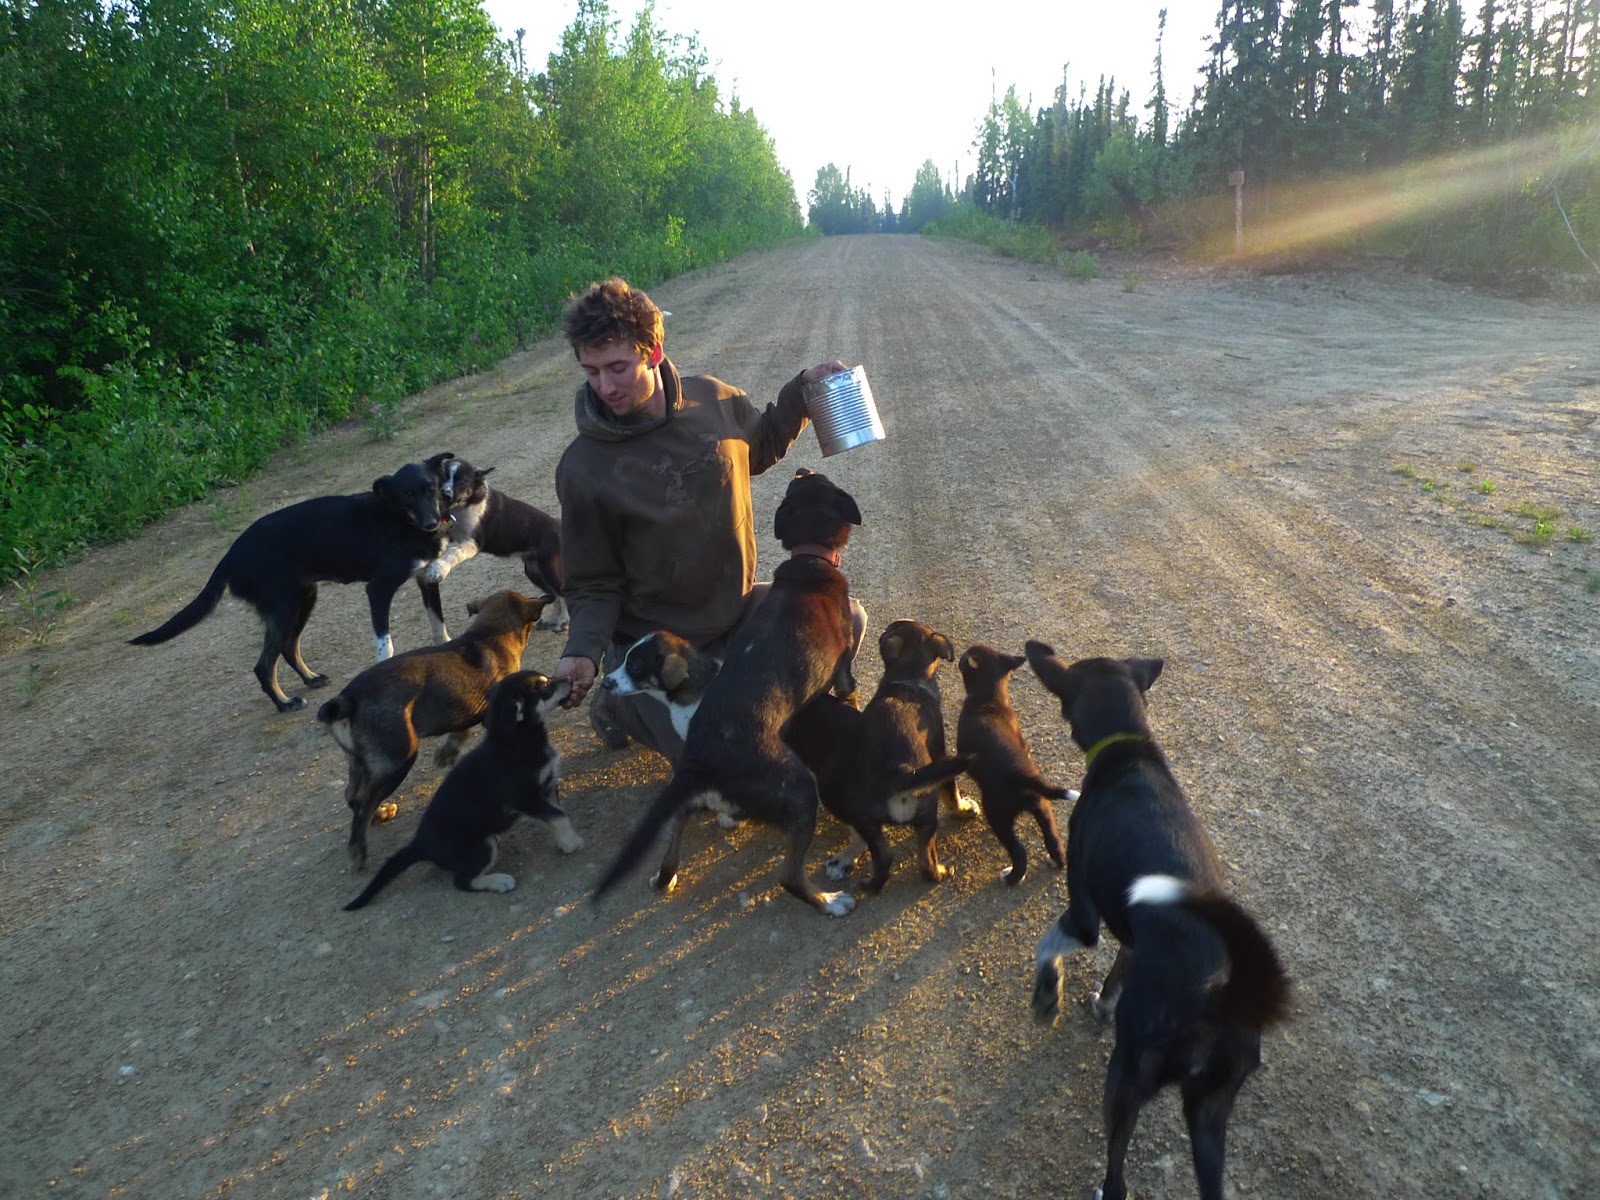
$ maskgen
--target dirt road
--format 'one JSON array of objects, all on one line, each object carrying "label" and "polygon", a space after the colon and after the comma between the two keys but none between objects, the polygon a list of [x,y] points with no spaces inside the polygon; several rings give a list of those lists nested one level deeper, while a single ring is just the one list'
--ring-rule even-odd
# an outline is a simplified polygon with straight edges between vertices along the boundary
[{"label": "dirt road", "polygon": [[[786,247],[660,286],[674,360],[770,396],[796,369],[832,356],[867,364],[889,440],[823,462],[811,433],[755,489],[764,564],[778,561],[770,517],[792,465],[821,467],[855,494],[866,517],[845,566],[877,629],[900,615],[1007,649],[1039,636],[1066,653],[1163,655],[1150,715],[1244,898],[1273,935],[1297,986],[1294,1023],[1272,1037],[1234,1118],[1227,1178],[1235,1196],[1587,1197],[1600,1192],[1600,550],[1600,311],[1481,295],[1391,271],[1260,278],[1130,260],[1083,284],[965,247],[883,236]],[[236,601],[165,648],[125,646],[195,594],[231,538],[255,515],[315,493],[358,490],[404,461],[446,448],[496,470],[496,485],[545,507],[570,425],[571,354],[555,340],[421,398],[397,440],[375,445],[356,427],[289,454],[249,487],[187,511],[48,580],[78,598],[53,629],[8,601],[0,807],[0,1025],[5,1033],[0,1194],[11,1196],[1087,1197],[1103,1165],[1097,1105],[1109,1042],[1079,1005],[1046,1030],[1027,1013],[1034,941],[1065,904],[1062,876],[1041,864],[1013,891],[997,882],[1004,855],[982,826],[951,827],[941,842],[955,878],[931,889],[902,860],[886,891],[843,920],[824,919],[776,889],[777,837],[761,829],[695,827],[679,890],[663,900],[638,880],[595,907],[584,893],[665,773],[646,753],[604,750],[577,713],[559,723],[567,804],[588,845],[564,859],[543,827],[523,825],[501,843],[515,892],[467,897],[418,868],[358,915],[339,908],[360,886],[344,861],[343,758],[306,712],[277,716],[250,676],[259,626]],[[1178,1107],[1169,1095],[1145,1111],[1130,1157],[1130,1186],[1145,1198],[1195,1194]],[[328,586],[306,637],[307,659],[342,683],[371,659],[361,590]],[[1082,770],[1048,695],[1023,671],[1013,692],[1040,764],[1065,783]],[[440,774],[419,764],[373,854],[399,847]],[[509,564],[479,557],[446,581],[449,606],[521,578]],[[1107,946],[1069,962],[1068,991],[1080,998],[1111,961]],[[397,645],[425,642],[423,610],[409,589],[397,599]],[[537,633],[524,663],[551,667],[560,641]],[[813,862],[845,842],[825,823]],[[962,687],[945,671],[951,729]]]}]

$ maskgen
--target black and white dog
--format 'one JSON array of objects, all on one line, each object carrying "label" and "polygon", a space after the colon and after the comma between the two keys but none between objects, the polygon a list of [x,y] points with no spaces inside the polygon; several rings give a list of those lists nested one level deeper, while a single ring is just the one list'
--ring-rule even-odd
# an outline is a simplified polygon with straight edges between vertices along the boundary
[{"label": "black and white dog", "polygon": [[410,843],[388,858],[362,893],[344,907],[349,911],[360,909],[410,865],[428,861],[450,872],[459,890],[505,892],[516,886],[512,875],[490,872],[497,856],[497,838],[524,815],[549,822],[562,853],[573,853],[583,844],[559,802],[559,755],[548,739],[548,717],[571,692],[571,680],[551,680],[536,671],[523,671],[503,678],[489,693],[485,740],[463,756],[445,777],[430,802]]},{"label": "black and white dog", "polygon": [[1226,894],[1221,863],[1145,720],[1144,694],[1162,671],[1162,660],[1151,658],[1090,658],[1067,665],[1042,643],[1029,641],[1026,657],[1044,686],[1058,697],[1073,739],[1085,752],[1086,772],[1068,826],[1067,865],[1068,908],[1038,942],[1032,1006],[1037,1018],[1052,1021],[1059,1009],[1063,955],[1096,944],[1102,919],[1120,944],[1117,957],[1093,1004],[1099,1016],[1115,1020],[1116,1037],[1104,1086],[1107,1171],[1097,1195],[1103,1200],[1125,1200],[1124,1160],[1140,1108],[1166,1084],[1179,1085],[1202,1200],[1221,1200],[1227,1126],[1238,1092],[1259,1064],[1262,1029],[1288,1018],[1290,987],[1274,949],[1255,919]]},{"label": "black and white dog", "polygon": [[695,648],[686,640],[668,631],[658,630],[641,638],[628,648],[620,665],[603,677],[601,687],[620,696],[641,693],[657,698],[668,708],[673,726],[679,737],[686,739],[690,721],[697,710],[707,687],[720,668],[720,660]]},{"label": "black and white dog", "polygon": [[305,707],[303,697],[287,698],[277,680],[277,661],[281,657],[310,688],[326,685],[327,676],[313,673],[301,657],[300,638],[317,600],[319,582],[366,583],[377,660],[391,656],[390,611],[396,590],[444,551],[449,514],[435,470],[416,462],[375,480],[369,493],[310,498],[263,516],[246,528],[229,547],[198,596],[159,628],[131,639],[131,645],[158,645],[188,630],[212,613],[227,590],[254,608],[264,624],[263,650],[253,670],[263,690],[281,712]]},{"label": "black and white dog", "polygon": [[481,552],[500,557],[520,557],[527,578],[538,590],[547,605],[537,627],[552,630],[564,630],[570,623],[564,601],[559,519],[487,485],[486,478],[494,468],[478,469],[448,452],[433,455],[422,464],[435,474],[452,517],[448,543],[442,552],[418,577],[436,643],[449,639],[438,586],[452,569]]}]

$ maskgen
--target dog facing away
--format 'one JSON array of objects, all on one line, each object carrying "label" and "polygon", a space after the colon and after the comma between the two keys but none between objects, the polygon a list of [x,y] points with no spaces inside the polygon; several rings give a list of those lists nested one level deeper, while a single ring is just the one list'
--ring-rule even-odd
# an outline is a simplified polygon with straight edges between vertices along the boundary
[{"label": "dog facing away", "polygon": [[481,552],[496,556],[520,558],[525,574],[547,605],[537,627],[562,631],[570,624],[562,592],[564,588],[559,521],[539,509],[489,486],[486,481],[493,468],[478,469],[446,451],[428,459],[422,464],[436,474],[451,516],[448,543],[441,554],[418,577],[436,644],[448,640],[439,587],[451,570]]},{"label": "dog facing away", "polygon": [[1030,754],[1009,695],[1009,676],[1026,661],[1022,656],[1006,655],[985,644],[971,646],[959,660],[966,696],[957,722],[957,752],[974,758],[970,772],[980,788],[984,817],[1011,861],[1000,877],[1009,885],[1019,884],[1027,874],[1027,851],[1015,829],[1018,817],[1025,813],[1031,815],[1039,827],[1050,860],[1059,868],[1066,862],[1051,800],[1075,798],[1075,794],[1044,780]]},{"label": "dog facing away", "polygon": [[494,684],[488,699],[484,741],[461,758],[444,778],[425,811],[411,841],[385,861],[366,888],[344,908],[350,912],[361,908],[408,867],[428,861],[450,872],[459,890],[505,892],[516,886],[512,875],[490,872],[497,858],[497,838],[524,815],[550,823],[561,853],[574,853],[583,843],[559,802],[559,755],[548,738],[548,717],[571,692],[571,680],[552,681],[536,671],[519,671]]},{"label": "dog facing away", "polygon": [[261,687],[280,712],[304,708],[303,697],[288,698],[278,683],[277,664],[281,657],[309,688],[325,686],[328,676],[312,672],[302,658],[299,641],[316,603],[319,582],[365,582],[378,661],[391,655],[390,614],[393,597],[400,586],[438,556],[445,544],[448,515],[435,472],[421,464],[408,464],[391,476],[377,478],[368,493],[310,498],[258,518],[234,540],[198,596],[160,627],[131,639],[131,645],[158,645],[190,629],[214,611],[226,590],[253,607],[264,624],[263,648],[254,670]]},{"label": "dog facing away", "polygon": [[468,731],[483,720],[490,689],[502,678],[516,671],[544,602],[502,590],[468,604],[467,611],[474,618],[464,634],[440,646],[420,647],[366,668],[318,711],[317,721],[325,725],[350,762],[345,797],[353,815],[348,850],[355,866],[366,865],[368,829],[379,808],[404,780],[416,760],[420,738],[449,734],[434,760],[444,767],[455,762]]},{"label": "dog facing away", "polygon": [[674,773],[596,886],[597,898],[638,866],[664,827],[669,830],[668,846],[652,884],[665,892],[676,883],[684,824],[692,811],[706,809],[777,826],[785,832],[787,848],[780,876],[783,888],[825,913],[842,917],[855,906],[853,896],[819,891],[806,875],[805,855],[815,834],[819,798],[816,778],[782,738],[794,714],[830,686],[849,694],[854,637],[847,582],[839,565],[851,528],[863,522],[855,500],[825,477],[802,468],[790,482],[774,519],[775,534],[792,555],[775,570],[769,592],[729,647],[721,669],[705,690]]},{"label": "dog facing away", "polygon": [[1058,697],[1073,739],[1085,752],[1086,774],[1069,822],[1067,854],[1068,908],[1038,943],[1032,1004],[1036,1017],[1052,1021],[1060,1006],[1061,960],[1066,953],[1096,944],[1102,919],[1119,943],[1119,954],[1095,1002],[1097,1012],[1114,1020],[1116,1037],[1105,1081],[1104,1116],[1108,1144],[1106,1176],[1097,1194],[1105,1200],[1124,1200],[1124,1159],[1140,1109],[1163,1085],[1179,1085],[1202,1200],[1221,1200],[1227,1126],[1239,1090],[1260,1063],[1261,1030],[1288,1017],[1290,988],[1272,944],[1252,917],[1226,895],[1221,863],[1145,721],[1144,695],[1162,670],[1162,660],[1093,658],[1066,665],[1047,644],[1028,642],[1027,659],[1043,684]]},{"label": "dog facing away", "polygon": [[721,660],[698,650],[684,638],[665,630],[658,630],[638,639],[625,653],[621,664],[602,678],[601,687],[619,695],[642,693],[655,697],[667,706],[673,726],[680,739],[686,739],[689,725],[710,683],[720,668]]},{"label": "dog facing away", "polygon": [[[955,659],[951,639],[920,622],[898,619],[886,627],[878,642],[885,668],[878,687],[860,714],[854,744],[839,744],[804,729],[790,732],[789,742],[826,755],[817,773],[820,785],[825,775],[829,785],[818,792],[830,812],[857,832],[851,847],[828,860],[828,877],[839,881],[849,876],[863,851],[870,852],[873,870],[863,888],[870,894],[880,892],[889,878],[893,859],[885,833],[886,825],[910,825],[916,833],[920,872],[926,882],[940,882],[949,872],[938,861],[936,843],[941,795],[954,807],[955,778],[971,765],[971,759],[947,757],[941,694],[935,672],[941,662]],[[795,723],[843,725],[847,719],[815,702]]]}]

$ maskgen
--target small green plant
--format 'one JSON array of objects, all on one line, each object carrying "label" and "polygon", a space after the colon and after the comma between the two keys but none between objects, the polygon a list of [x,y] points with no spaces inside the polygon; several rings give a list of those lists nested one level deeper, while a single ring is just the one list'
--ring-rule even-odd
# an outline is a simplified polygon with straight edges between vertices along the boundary
[{"label": "small green plant", "polygon": [[1458,464],[1456,468],[1458,472],[1465,474],[1470,474],[1477,470],[1478,464],[1474,461],[1465,461]]},{"label": "small green plant", "polygon": [[1411,480],[1417,478],[1417,473],[1415,467],[1409,463],[1403,463],[1394,468],[1394,473],[1406,479]]},{"label": "small green plant", "polygon": [[1542,505],[1529,501],[1525,501],[1510,511],[1516,516],[1537,522],[1547,522],[1552,524],[1561,514],[1560,508],[1553,505]]},{"label": "small green plant", "polygon": [[[374,441],[390,441],[403,429],[404,422],[398,401],[379,401],[370,403],[367,413],[368,426]],[[368,403],[367,397],[363,396],[362,403]]]},{"label": "small green plant", "polygon": [[1585,589],[1590,594],[1595,594],[1600,593],[1600,571],[1592,571],[1588,573],[1585,582]]},{"label": "small green plant", "polygon": [[1136,292],[1143,281],[1143,275],[1137,272],[1128,272],[1125,277],[1123,291],[1130,293]]},{"label": "small green plant", "polygon": [[1548,546],[1556,535],[1556,526],[1554,521],[1541,519],[1536,520],[1532,528],[1519,536],[1518,540],[1534,548],[1542,548]]},{"label": "small green plant", "polygon": [[1442,485],[1430,477],[1422,479],[1421,484],[1422,491],[1426,493],[1434,493],[1442,490]]},{"label": "small green plant", "polygon": [[1576,526],[1568,527],[1567,536],[1568,540],[1575,543],[1582,544],[1592,541],[1592,536],[1580,527]]},{"label": "small green plant", "polygon": [[1068,277],[1081,280],[1089,280],[1098,277],[1098,264],[1093,255],[1083,251],[1074,251],[1064,255],[1061,260],[1062,270]]},{"label": "small green plant", "polygon": [[1497,486],[1492,480],[1484,479],[1477,486],[1476,490],[1483,495],[1492,495],[1496,490]]},{"label": "small green plant", "polygon": [[19,686],[21,697],[21,704],[25,707],[33,703],[42,688],[41,665],[36,662],[30,664],[26,673]]},{"label": "small green plant", "polygon": [[11,565],[12,582],[16,590],[17,605],[21,612],[21,624],[35,643],[44,643],[57,626],[59,615],[76,602],[69,592],[59,588],[41,589],[43,560],[21,547],[13,547],[13,561]]}]

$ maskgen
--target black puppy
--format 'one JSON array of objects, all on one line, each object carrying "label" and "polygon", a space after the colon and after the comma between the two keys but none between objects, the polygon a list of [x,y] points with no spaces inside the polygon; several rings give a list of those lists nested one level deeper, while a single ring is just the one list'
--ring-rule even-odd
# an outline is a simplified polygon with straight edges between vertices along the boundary
[{"label": "black puppy", "polygon": [[569,621],[562,594],[565,584],[562,566],[559,521],[539,509],[489,486],[485,479],[494,468],[478,469],[446,451],[426,459],[423,465],[435,473],[451,516],[448,546],[418,577],[436,644],[448,640],[439,585],[452,569],[481,552],[500,557],[520,557],[526,577],[538,590],[547,605],[537,627],[552,630],[566,629]]},{"label": "black puppy", "polygon": [[[819,793],[828,811],[857,831],[852,846],[829,859],[826,872],[835,881],[847,878],[864,849],[871,853],[873,872],[864,886],[868,893],[880,892],[889,878],[892,860],[884,827],[888,825],[911,825],[916,833],[921,874],[927,882],[938,882],[949,873],[938,861],[936,843],[941,795],[954,807],[955,779],[973,760],[947,757],[941,693],[935,672],[941,662],[955,659],[950,638],[917,621],[897,620],[887,627],[878,642],[885,669],[877,689],[861,713],[854,744],[832,740],[818,778],[828,777],[828,786]],[[790,732],[790,745],[807,744],[821,750],[814,735]],[[805,720],[840,722],[841,717],[810,715]],[[851,765],[841,770],[841,759]]]},{"label": "black puppy", "polygon": [[350,912],[361,908],[403,871],[417,862],[430,862],[450,872],[459,890],[507,892],[515,886],[512,875],[489,872],[497,856],[497,837],[524,815],[550,822],[560,851],[571,854],[583,845],[559,802],[559,755],[548,738],[547,719],[571,691],[571,680],[552,681],[536,671],[522,671],[500,680],[489,694],[485,741],[463,756],[445,777],[427,807],[411,842],[388,858],[362,893],[344,907]]},{"label": "black puppy", "polygon": [[707,809],[782,827],[788,842],[780,879],[785,890],[833,916],[846,915],[856,903],[848,894],[819,892],[806,876],[805,853],[814,837],[819,799],[816,778],[783,739],[783,731],[799,708],[831,686],[846,695],[853,689],[850,669],[854,640],[847,582],[839,567],[851,527],[863,523],[855,501],[825,477],[802,468],[791,481],[775,516],[775,534],[792,556],[776,569],[769,592],[728,648],[723,667],[707,687],[672,777],[597,885],[597,897],[638,866],[663,827],[669,827],[669,844],[652,884],[669,890],[677,879],[684,822],[692,810]]},{"label": "black puppy", "polygon": [[988,645],[972,645],[961,657],[960,668],[966,695],[957,723],[957,752],[975,757],[971,773],[979,785],[985,819],[1012,861],[1001,877],[1010,886],[1022,882],[1027,870],[1027,852],[1015,829],[1018,817],[1026,811],[1037,821],[1050,860],[1059,868],[1066,863],[1051,801],[1070,798],[1074,794],[1043,779],[1032,759],[1009,695],[1009,676],[1026,661],[1023,657],[1003,654]]},{"label": "black puppy", "polygon": [[1086,774],[1068,825],[1068,908],[1039,942],[1032,1004],[1036,1017],[1052,1021],[1060,1006],[1062,956],[1096,943],[1102,918],[1121,946],[1096,1002],[1097,1012],[1114,1014],[1116,1038],[1105,1082],[1104,1117],[1108,1142],[1107,1172],[1098,1194],[1105,1200],[1124,1200],[1124,1158],[1140,1109],[1162,1086],[1175,1082],[1180,1088],[1202,1200],[1221,1200],[1227,1124],[1239,1090],[1260,1062],[1261,1031],[1288,1017],[1289,984],[1270,941],[1249,914],[1225,895],[1221,863],[1146,723],[1143,696],[1162,670],[1162,660],[1094,658],[1065,665],[1044,643],[1028,642],[1027,659],[1044,685],[1059,698],[1074,741],[1085,751]]},{"label": "black puppy", "polygon": [[378,661],[391,655],[390,613],[394,592],[444,549],[448,516],[436,474],[422,464],[408,464],[393,475],[378,478],[368,493],[310,498],[259,518],[237,537],[198,596],[159,628],[131,639],[131,645],[163,643],[195,626],[215,609],[226,589],[253,607],[264,623],[264,645],[254,670],[261,687],[281,712],[304,707],[304,698],[288,699],[277,681],[277,661],[281,657],[309,687],[325,686],[328,677],[311,672],[302,659],[299,640],[317,600],[318,582],[365,582]]}]

